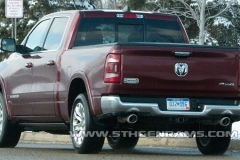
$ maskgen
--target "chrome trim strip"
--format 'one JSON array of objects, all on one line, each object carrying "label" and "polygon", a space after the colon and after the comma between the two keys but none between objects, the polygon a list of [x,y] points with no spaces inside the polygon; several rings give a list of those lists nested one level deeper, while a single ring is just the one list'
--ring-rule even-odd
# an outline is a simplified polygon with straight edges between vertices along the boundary
[{"label": "chrome trim strip", "polygon": [[154,115],[171,115],[190,116],[195,117],[200,116],[204,116],[209,114],[218,115],[239,115],[240,117],[240,105],[235,106],[219,105],[204,105],[204,108],[202,112],[181,111],[162,111],[158,108],[158,104],[156,103],[131,103],[127,102],[127,103],[121,101],[119,96],[105,96],[101,97],[101,106],[103,114],[115,113],[120,112],[148,112],[153,114]]}]

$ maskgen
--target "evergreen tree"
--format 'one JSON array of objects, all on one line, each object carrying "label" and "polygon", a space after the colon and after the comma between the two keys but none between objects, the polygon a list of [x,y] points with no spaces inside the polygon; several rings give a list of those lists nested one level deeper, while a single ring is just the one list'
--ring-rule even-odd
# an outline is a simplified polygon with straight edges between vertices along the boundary
[{"label": "evergreen tree", "polygon": [[[17,43],[21,43],[23,39],[29,31],[36,23],[37,21],[45,15],[55,12],[65,10],[71,10],[94,9],[94,5],[93,4],[94,0],[25,0],[23,1],[24,9],[24,17],[22,18],[17,19]],[[0,4],[0,26],[1,24],[0,31],[0,38],[5,37],[11,37],[12,23],[11,18],[6,18],[5,15],[5,1],[1,1]]]},{"label": "evergreen tree", "polygon": [[218,41],[218,45],[223,46],[240,46],[240,18],[239,20],[240,14],[240,5],[236,4],[232,6],[231,7],[228,12],[225,12],[224,14],[212,21],[211,22],[211,28],[208,29],[209,33]]},{"label": "evergreen tree", "polygon": [[[91,9],[95,8],[94,4],[97,0],[24,0],[24,17],[17,20],[17,43],[21,43],[23,39],[36,22],[42,17],[47,14],[54,12],[64,10],[79,9]],[[226,11],[212,19],[206,21],[205,29],[206,33],[206,44],[215,45],[236,46],[240,46],[240,0],[238,0],[232,5]],[[181,14],[178,14],[184,25],[187,32],[192,43],[198,43],[198,35],[199,31],[198,22],[190,17],[189,13],[183,11],[186,11],[186,6],[178,0],[108,0],[99,0],[102,8],[107,5],[107,8],[111,7],[116,8],[116,4],[122,4],[123,8],[127,3],[133,11],[134,10],[152,11],[159,12],[167,12],[170,10],[177,10],[181,12]],[[5,37],[11,37],[11,33],[12,23],[11,19],[5,17],[5,1],[0,1],[0,38]],[[208,7],[205,12],[207,16],[215,15],[223,10],[226,6],[225,0],[212,0],[208,2],[210,7],[212,3],[213,8]],[[186,4],[192,6],[193,10],[197,9],[196,0],[183,0]],[[222,2],[222,4],[216,6],[215,4],[219,3]],[[111,6],[106,4],[111,2]]]},{"label": "evergreen tree", "polygon": [[[205,12],[205,36],[205,44],[212,45],[238,46],[240,46],[240,32],[239,28],[240,26],[239,21],[240,11],[239,6],[240,8],[240,1],[234,0],[228,1],[230,0],[212,0],[210,1],[206,1]],[[202,0],[149,0],[146,2],[145,9],[148,11],[155,11],[171,13],[176,14],[180,17],[185,27],[190,39],[192,43],[198,43],[199,31],[199,24],[202,20],[196,18],[196,16],[200,18],[199,5],[202,4]],[[187,8],[189,6],[192,8]]]},{"label": "evergreen tree", "polygon": [[127,3],[130,7],[132,10],[144,10],[144,6],[146,2],[146,0],[130,0],[128,1],[127,2]]}]

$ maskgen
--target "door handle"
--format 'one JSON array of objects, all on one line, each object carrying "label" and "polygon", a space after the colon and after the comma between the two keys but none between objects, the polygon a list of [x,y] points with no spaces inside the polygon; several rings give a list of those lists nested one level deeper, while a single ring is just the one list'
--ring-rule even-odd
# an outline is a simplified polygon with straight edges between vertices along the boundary
[{"label": "door handle", "polygon": [[55,61],[51,60],[47,62],[47,65],[52,66],[50,65],[55,65]]},{"label": "door handle", "polygon": [[27,63],[25,65],[26,68],[30,68],[33,67],[33,63],[31,62]]},{"label": "door handle", "polygon": [[175,52],[175,56],[178,57],[186,57],[190,56],[190,52]]}]

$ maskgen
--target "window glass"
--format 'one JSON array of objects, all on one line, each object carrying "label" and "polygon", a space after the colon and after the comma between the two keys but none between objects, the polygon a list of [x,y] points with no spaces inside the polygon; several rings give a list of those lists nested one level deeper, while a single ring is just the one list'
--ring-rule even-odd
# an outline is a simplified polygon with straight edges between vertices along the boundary
[{"label": "window glass", "polygon": [[61,42],[65,29],[67,25],[68,19],[67,17],[58,17],[60,18],[55,18],[51,26],[46,39],[44,46],[44,50],[56,50],[59,46]]},{"label": "window glass", "polygon": [[184,40],[179,26],[178,22],[174,21],[156,20],[146,20],[146,33],[147,31],[146,38],[146,42],[159,42],[176,43],[184,43]]},{"label": "window glass", "polygon": [[98,44],[102,44],[118,42],[154,42],[159,43],[157,42],[166,43],[184,43],[183,35],[182,35],[180,27],[177,21],[156,20],[142,19],[129,19],[107,18],[85,18],[81,20],[75,42],[75,46],[82,46]]},{"label": "window glass", "polygon": [[42,48],[45,36],[46,36],[46,32],[50,21],[49,19],[47,20],[45,20],[38,24],[34,30],[32,31],[27,40],[26,47],[24,47],[24,53],[36,52],[42,50]]},{"label": "window glass", "polygon": [[118,42],[143,42],[143,25],[134,24],[134,25],[123,24],[119,24],[118,27]]},{"label": "window glass", "polygon": [[88,18],[90,19],[85,18],[87,19],[82,19],[78,31],[75,42],[75,46],[83,46],[90,45],[103,44],[112,43],[116,41],[115,36],[115,24],[114,19],[109,19],[103,18],[105,19],[97,18]]}]

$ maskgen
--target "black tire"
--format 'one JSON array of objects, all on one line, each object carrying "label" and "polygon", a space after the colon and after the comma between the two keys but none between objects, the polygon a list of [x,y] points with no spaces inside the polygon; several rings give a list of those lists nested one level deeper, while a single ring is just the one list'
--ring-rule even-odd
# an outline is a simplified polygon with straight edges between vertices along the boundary
[{"label": "black tire", "polygon": [[7,113],[5,105],[5,102],[2,93],[0,93],[0,148],[11,148],[15,147],[18,143],[20,138],[21,132],[17,125],[15,125],[11,124],[7,117]]},{"label": "black tire", "polygon": [[132,149],[136,146],[139,139],[139,137],[137,136],[130,136],[129,138],[128,134],[126,137],[123,137],[123,133],[122,135],[121,133],[119,137],[112,137],[110,134],[107,138],[109,146],[113,149]]},{"label": "black tire", "polygon": [[71,116],[70,129],[71,133],[71,137],[74,149],[79,153],[82,154],[96,153],[100,152],[104,143],[105,136],[98,137],[95,133],[94,136],[86,136],[86,131],[89,132],[93,133],[96,131],[103,131],[103,127],[95,123],[89,109],[87,98],[85,94],[79,94],[76,98],[73,105]]},{"label": "black tire", "polygon": [[[231,136],[228,134],[224,134],[228,136],[220,137],[215,137],[217,136],[211,137],[213,136],[209,137],[208,134],[208,130],[203,131],[205,132],[204,137],[201,136],[201,137],[196,136],[196,142],[199,150],[202,154],[207,155],[220,155],[224,154],[227,150],[231,140]],[[231,131],[231,124],[229,127],[225,127],[219,126],[218,127],[217,131]]]}]

